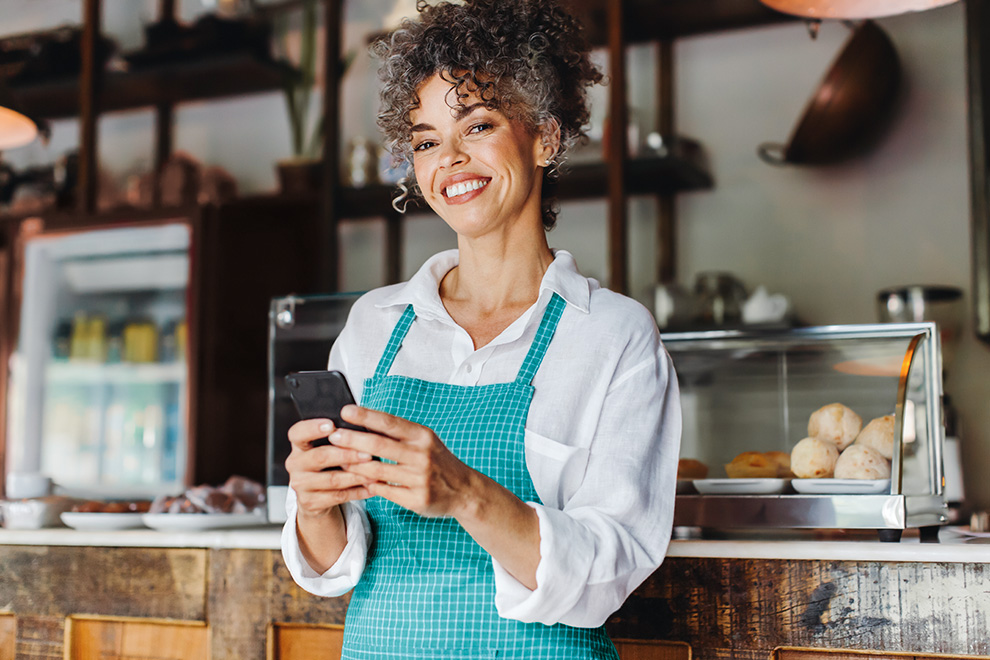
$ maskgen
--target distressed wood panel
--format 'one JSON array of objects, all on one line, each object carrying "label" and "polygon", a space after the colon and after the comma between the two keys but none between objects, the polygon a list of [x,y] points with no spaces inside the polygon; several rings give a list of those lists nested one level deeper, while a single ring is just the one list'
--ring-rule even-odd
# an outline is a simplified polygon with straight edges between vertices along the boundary
[{"label": "distressed wood panel", "polygon": [[339,660],[342,652],[343,626],[335,625],[324,626],[295,624],[274,624],[271,629],[272,641],[272,652],[268,660],[309,660],[315,658],[322,660]]},{"label": "distressed wood panel", "polygon": [[17,620],[16,616],[12,614],[0,614],[0,660],[12,660],[15,656],[16,642]]},{"label": "distressed wood panel", "polygon": [[272,552],[270,556],[270,569],[274,578],[271,596],[271,620],[275,622],[292,623],[315,623],[344,625],[347,607],[350,599],[350,594],[335,598],[327,598],[316,596],[307,592],[296,585],[284,564],[280,552]]},{"label": "distressed wood panel", "polygon": [[0,563],[3,567],[3,578],[0,582],[0,603],[10,611],[35,615],[97,614],[205,621],[206,584],[206,551],[201,549],[175,549],[41,546],[0,546]]},{"label": "distressed wood panel", "polygon": [[127,619],[69,617],[65,660],[91,660],[97,658],[101,660],[203,660],[208,658],[208,630],[203,622],[150,621]]},{"label": "distressed wood panel", "polygon": [[267,630],[270,619],[270,608],[273,577],[270,570],[272,551],[230,550],[211,550],[209,557],[209,586],[207,619],[211,630],[211,660],[264,660]]},{"label": "distressed wood panel", "polygon": [[17,636],[15,658],[19,660],[63,660],[64,618],[59,616],[40,616],[18,615]]},{"label": "distressed wood panel", "polygon": [[770,660],[935,660],[974,660],[975,656],[965,656],[945,655],[931,656],[897,653],[884,653],[864,651],[857,652],[851,651],[837,651],[822,649],[778,648],[773,653]]},{"label": "distressed wood panel", "polygon": [[692,660],[691,646],[683,643],[658,641],[626,640],[613,640],[621,660]]},{"label": "distressed wood panel", "polygon": [[695,657],[705,660],[727,658],[765,660],[777,646],[898,651],[920,654],[987,655],[990,649],[990,589],[986,586],[989,568],[987,564],[744,560],[669,558],[608,623],[609,633],[618,638],[678,640],[691,644]]}]

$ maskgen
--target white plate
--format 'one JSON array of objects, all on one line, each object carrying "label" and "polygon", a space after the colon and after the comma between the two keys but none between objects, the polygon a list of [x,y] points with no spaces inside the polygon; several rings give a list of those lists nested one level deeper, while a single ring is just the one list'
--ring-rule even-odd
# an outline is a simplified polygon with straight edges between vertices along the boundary
[{"label": "white plate", "polygon": [[141,528],[145,526],[142,520],[143,514],[130,512],[115,513],[109,512],[63,512],[60,516],[63,523],[72,528],[83,531],[103,531]]},{"label": "white plate", "polygon": [[143,514],[142,519],[146,526],[161,531],[190,531],[246,527],[250,527],[269,524],[264,510],[254,513],[235,514],[215,513],[149,513]]},{"label": "white plate", "polygon": [[780,478],[726,478],[724,479],[714,479],[694,480],[693,484],[698,491],[703,494],[778,494],[783,492],[786,488],[789,480]]},{"label": "white plate", "polygon": [[987,539],[985,538],[990,538],[990,531],[984,532],[974,531],[968,526],[951,527],[949,529],[961,535],[969,537]]},{"label": "white plate", "polygon": [[890,479],[869,480],[847,479],[793,479],[791,483],[797,492],[807,494],[885,494],[890,492]]}]

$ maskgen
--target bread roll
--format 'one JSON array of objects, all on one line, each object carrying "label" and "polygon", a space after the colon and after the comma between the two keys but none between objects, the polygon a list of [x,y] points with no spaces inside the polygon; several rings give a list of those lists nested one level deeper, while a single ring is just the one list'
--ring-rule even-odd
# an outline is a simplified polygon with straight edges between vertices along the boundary
[{"label": "bread roll", "polygon": [[809,437],[819,438],[833,443],[840,452],[854,442],[862,427],[862,418],[852,410],[840,403],[832,403],[817,410],[809,417],[808,430]]},{"label": "bread roll", "polygon": [[791,478],[795,476],[791,470],[791,457],[789,453],[780,451],[769,451],[763,453],[774,465],[776,469],[776,477],[781,478]]},{"label": "bread roll", "polygon": [[885,479],[890,477],[890,464],[879,452],[871,447],[860,444],[854,444],[842,452],[835,465],[835,478],[844,479]]},{"label": "bread roll", "polygon": [[798,478],[829,478],[833,476],[835,465],[840,452],[834,443],[815,437],[806,437],[796,444],[791,453],[791,470]]},{"label": "bread roll", "polygon": [[730,478],[775,478],[777,474],[777,467],[775,462],[761,452],[749,451],[738,454],[730,463],[725,465],[726,474]]},{"label": "bread roll", "polygon": [[870,421],[862,430],[857,437],[855,444],[867,446],[877,450],[886,460],[891,460],[893,456],[894,442],[894,415],[886,415]]},{"label": "bread roll", "polygon": [[699,460],[693,459],[680,459],[678,462],[677,475],[677,479],[705,479],[708,474],[708,466]]}]

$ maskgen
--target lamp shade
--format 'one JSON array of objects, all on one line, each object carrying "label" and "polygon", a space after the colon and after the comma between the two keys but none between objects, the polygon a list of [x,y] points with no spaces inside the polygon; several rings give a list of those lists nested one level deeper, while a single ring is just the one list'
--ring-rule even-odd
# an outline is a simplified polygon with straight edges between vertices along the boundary
[{"label": "lamp shade", "polygon": [[22,146],[34,140],[38,133],[38,128],[34,121],[21,112],[8,89],[0,81],[0,150]]},{"label": "lamp shade", "polygon": [[956,0],[760,0],[767,6],[780,12],[812,19],[868,19],[926,10],[949,4]]}]

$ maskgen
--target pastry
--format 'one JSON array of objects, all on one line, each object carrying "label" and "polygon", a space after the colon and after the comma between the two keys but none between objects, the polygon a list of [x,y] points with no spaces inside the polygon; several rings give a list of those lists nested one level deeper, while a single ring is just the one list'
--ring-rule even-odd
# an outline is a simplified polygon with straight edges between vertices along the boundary
[{"label": "pastry", "polygon": [[856,438],[855,444],[867,446],[877,450],[886,460],[891,460],[893,456],[894,442],[894,415],[885,415],[874,419],[865,426]]},{"label": "pastry", "polygon": [[822,407],[810,415],[808,426],[808,436],[830,441],[841,451],[854,442],[862,427],[862,418],[852,410],[840,403],[833,403]]},{"label": "pastry", "polygon": [[781,478],[793,478],[794,474],[791,470],[791,457],[789,453],[781,451],[768,451],[763,454],[775,465],[776,471],[776,477]]},{"label": "pastry", "polygon": [[890,477],[890,464],[876,449],[862,444],[854,444],[842,452],[835,465],[834,477],[841,479],[886,479]]},{"label": "pastry", "polygon": [[824,439],[813,437],[806,437],[796,444],[791,453],[791,469],[798,478],[829,478],[833,476],[836,462],[839,457],[839,451],[835,444]]},{"label": "pastry", "polygon": [[705,479],[708,474],[708,466],[699,460],[693,459],[680,459],[678,462],[677,475],[677,479]]},{"label": "pastry", "polygon": [[777,474],[777,463],[762,452],[748,451],[739,454],[729,463],[725,465],[726,474],[730,478],[775,478]]}]

